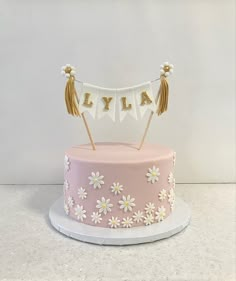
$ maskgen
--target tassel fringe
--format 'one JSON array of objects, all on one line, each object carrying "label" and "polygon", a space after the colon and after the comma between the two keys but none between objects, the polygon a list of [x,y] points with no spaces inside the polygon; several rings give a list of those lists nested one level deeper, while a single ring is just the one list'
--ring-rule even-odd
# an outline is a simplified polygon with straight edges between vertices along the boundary
[{"label": "tassel fringe", "polygon": [[80,116],[80,113],[78,108],[77,95],[74,83],[74,79],[76,79],[72,76],[71,75],[68,79],[65,90],[65,101],[68,113],[74,116]]},{"label": "tassel fringe", "polygon": [[160,115],[164,112],[167,111],[168,107],[168,103],[169,89],[168,83],[165,77],[166,76],[161,76],[161,82],[158,94],[158,107],[157,111],[158,115]]}]

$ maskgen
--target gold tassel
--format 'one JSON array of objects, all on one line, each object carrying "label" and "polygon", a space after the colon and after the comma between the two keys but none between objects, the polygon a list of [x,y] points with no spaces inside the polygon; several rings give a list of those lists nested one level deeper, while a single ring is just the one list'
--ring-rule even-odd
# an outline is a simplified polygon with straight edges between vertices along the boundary
[{"label": "gold tassel", "polygon": [[157,112],[159,116],[160,115],[164,112],[167,111],[168,105],[169,88],[168,83],[164,75],[161,75],[160,82],[161,80],[161,82],[158,94],[158,99],[159,105],[158,103],[158,108]]},{"label": "gold tassel", "polygon": [[75,76],[70,76],[68,79],[65,90],[65,100],[68,113],[74,116],[80,116],[80,113],[78,107],[77,99],[77,95],[74,83],[75,78],[73,77]]}]

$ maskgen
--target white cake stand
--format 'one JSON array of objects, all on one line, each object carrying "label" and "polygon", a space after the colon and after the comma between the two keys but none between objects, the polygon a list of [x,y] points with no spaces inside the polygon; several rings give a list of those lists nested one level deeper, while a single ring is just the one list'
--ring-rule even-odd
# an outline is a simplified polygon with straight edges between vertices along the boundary
[{"label": "white cake stand", "polygon": [[63,208],[63,198],[61,197],[50,207],[49,216],[51,223],[55,229],[67,236],[81,241],[86,242],[103,245],[127,245],[151,242],[173,236],[184,229],[189,224],[191,216],[191,211],[187,204],[179,198],[176,198],[175,208],[171,215],[166,218],[165,220],[160,223],[156,223],[149,226],[144,226],[122,229],[123,228],[114,229],[98,227],[82,224],[66,215]]}]

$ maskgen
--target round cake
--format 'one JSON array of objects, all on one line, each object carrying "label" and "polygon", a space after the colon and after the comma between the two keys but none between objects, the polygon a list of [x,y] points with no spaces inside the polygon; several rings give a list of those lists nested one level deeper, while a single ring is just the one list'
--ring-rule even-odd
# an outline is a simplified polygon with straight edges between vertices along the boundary
[{"label": "round cake", "polygon": [[159,223],[171,214],[174,207],[175,197],[174,189],[175,187],[175,181],[173,171],[176,155],[172,149],[156,144],[145,144],[141,150],[136,149],[138,145],[122,143],[96,143],[96,151],[92,150],[90,145],[83,145],[75,146],[67,150],[65,154],[64,165],[65,170],[64,175],[64,209],[67,215],[81,223],[97,227],[110,228],[125,228],[143,226],[147,226],[155,223]]}]

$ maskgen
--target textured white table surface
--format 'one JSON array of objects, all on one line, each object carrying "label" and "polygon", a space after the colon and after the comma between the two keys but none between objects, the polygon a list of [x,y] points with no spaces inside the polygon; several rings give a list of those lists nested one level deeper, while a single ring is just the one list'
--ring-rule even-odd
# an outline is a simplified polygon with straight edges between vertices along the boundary
[{"label": "textured white table surface", "polygon": [[190,225],[182,232],[171,238],[152,243],[130,246],[101,246],[84,243],[66,237],[54,230],[48,221],[48,211],[51,205],[62,193],[62,186],[55,185],[47,186],[43,185],[39,186],[0,186],[0,204],[1,208],[0,221],[0,280],[45,280],[55,281],[59,280],[118,281],[160,281],[164,280],[183,281],[202,281],[206,280],[235,281],[235,275],[235,185],[231,184],[205,185],[178,184],[176,188],[177,195],[186,201],[192,209],[192,217]]}]

